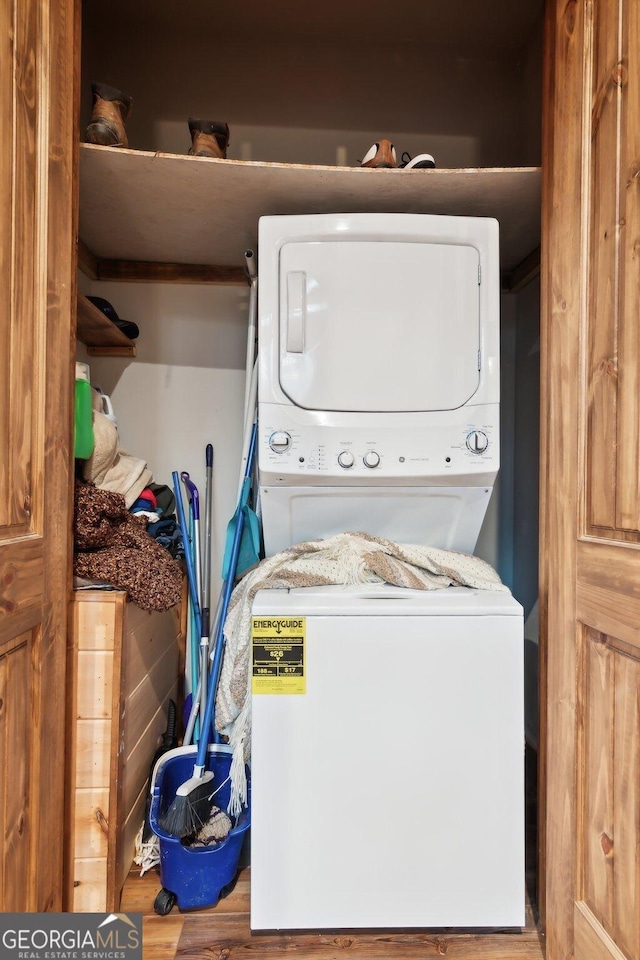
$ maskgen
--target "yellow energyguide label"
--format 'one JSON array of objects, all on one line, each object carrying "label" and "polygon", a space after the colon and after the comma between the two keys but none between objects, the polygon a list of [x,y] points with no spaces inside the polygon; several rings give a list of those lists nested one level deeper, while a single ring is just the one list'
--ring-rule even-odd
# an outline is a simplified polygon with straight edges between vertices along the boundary
[{"label": "yellow energyguide label", "polygon": [[306,694],[305,651],[306,618],[293,616],[253,616],[252,621],[252,694]]}]

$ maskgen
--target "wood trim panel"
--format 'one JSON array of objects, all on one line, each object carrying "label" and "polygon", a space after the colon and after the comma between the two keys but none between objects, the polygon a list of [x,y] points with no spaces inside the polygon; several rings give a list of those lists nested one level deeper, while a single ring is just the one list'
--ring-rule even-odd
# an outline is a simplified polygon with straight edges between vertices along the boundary
[{"label": "wood trim panel", "polygon": [[615,718],[613,750],[614,760],[613,794],[614,854],[613,887],[613,927],[617,943],[631,957],[640,957],[640,725],[640,660],[620,655],[616,660],[615,676],[614,714]]},{"label": "wood trim panel", "polygon": [[9,435],[10,482],[8,492],[9,524],[27,523],[30,531],[38,528],[32,525],[32,508],[37,510],[40,498],[34,496],[33,479],[40,471],[41,454],[37,436],[39,389],[26,389],[42,371],[42,335],[45,323],[45,303],[40,258],[42,235],[46,230],[47,181],[42,175],[47,148],[45,124],[47,95],[45,78],[49,53],[47,39],[43,36],[48,4],[27,0],[14,6],[13,39],[14,90],[13,169],[14,212],[10,250],[13,256],[11,283],[12,300],[8,359],[10,431]]},{"label": "wood trim panel", "polygon": [[581,825],[578,830],[580,853],[578,885],[579,898],[585,901],[600,923],[611,929],[613,920],[613,778],[614,692],[615,655],[601,634],[585,629],[583,633],[579,735],[581,740],[579,789]]},{"label": "wood trim panel", "polygon": [[640,585],[638,581],[638,568],[640,564],[640,551],[636,548],[583,541],[578,544],[577,561],[577,614],[580,621],[601,632],[628,644],[640,654]]},{"label": "wood trim panel", "polygon": [[75,764],[76,775],[75,782],[77,788],[89,788],[94,785],[101,787],[109,787],[110,766],[111,720],[107,718],[97,719],[87,719],[77,718],[76,723]]},{"label": "wood trim panel", "polygon": [[[544,7],[543,52],[541,206],[541,213],[540,340],[542,352],[546,321],[550,314],[551,293],[549,286],[549,235],[553,183],[550,159],[553,155],[554,131],[551,119],[555,94],[555,47],[556,41],[555,18],[555,3],[549,0]],[[538,843],[537,858],[537,904],[542,928],[546,923],[546,851],[547,777],[546,747],[547,731],[546,715],[547,689],[546,679],[548,671],[547,662],[546,624],[548,618],[545,588],[546,576],[543,549],[543,532],[544,514],[539,510],[539,629],[538,664],[539,674],[538,691],[539,701],[538,764],[537,777],[538,791],[537,836]],[[544,415],[549,406],[541,358],[540,397],[540,442],[539,508],[541,508],[546,489],[543,485],[543,475],[546,471],[545,454],[548,444],[544,424]]]},{"label": "wood trim panel", "polygon": [[40,786],[34,809],[40,810],[45,806],[56,812],[55,818],[37,815],[30,870],[34,887],[31,910],[62,910],[64,885],[64,848],[67,822],[65,761],[63,754],[66,737],[65,699],[68,607],[71,591],[71,555],[73,504],[72,463],[72,365],[75,354],[73,319],[76,295],[76,246],[78,207],[78,154],[76,122],[80,95],[80,0],[49,0],[40,4],[49,14],[42,20],[43,40],[48,50],[47,77],[48,95],[41,121],[48,135],[47,169],[46,247],[42,253],[46,272],[46,368],[43,372],[45,423],[43,469],[37,481],[41,485],[42,527],[45,540],[43,594],[45,601],[42,635],[36,663],[40,681],[32,719],[34,729],[47,732],[38,737],[32,768],[33,783]]},{"label": "wood trim panel", "polygon": [[92,787],[88,789],[80,789],[76,791],[76,810],[74,852],[76,857],[83,858],[106,858],[108,851],[109,822],[111,814],[109,803],[109,788],[100,789]]},{"label": "wood trim panel", "polygon": [[636,531],[624,530],[625,531],[613,530],[592,525],[589,529],[589,536],[594,539],[600,539],[604,541],[614,541],[623,544],[640,544],[640,533]]},{"label": "wood trim panel", "polygon": [[617,170],[619,181],[620,279],[619,379],[617,465],[618,474],[616,527],[640,531],[640,404],[637,397],[640,380],[640,264],[638,254],[638,240],[640,230],[640,6],[631,0],[625,3],[621,23],[622,49],[616,78],[621,103],[620,146]]},{"label": "wood trim panel", "polygon": [[29,705],[26,698],[10,695],[13,691],[27,689],[30,682],[31,666],[32,635],[27,633],[18,638],[9,651],[0,656],[0,694],[2,701],[0,712],[0,784],[0,826],[3,843],[0,864],[0,902],[4,911],[21,910],[25,888],[30,884],[27,872],[31,820],[26,816],[29,792],[28,774],[30,754],[28,737],[29,723]]},{"label": "wood trim panel", "polygon": [[[1,100],[0,131],[4,147],[0,151],[0,209],[2,213],[0,220],[0,340],[4,350],[11,339],[12,313],[12,236],[14,215],[13,160],[12,150],[7,148],[9,137],[13,136],[14,118],[13,5],[5,2],[0,4],[0,91],[6,92]],[[11,427],[10,404],[10,378],[5,375],[0,378],[0,451],[10,451],[10,431]],[[0,525],[4,527],[10,521],[9,494],[11,475],[10,457],[5,453],[0,459]]]},{"label": "wood trim panel", "polygon": [[617,948],[614,942],[602,928],[587,905],[582,902],[577,902],[574,910],[575,926],[575,960],[628,960],[624,953]]},{"label": "wood trim panel", "polygon": [[137,354],[136,346],[132,344],[131,346],[118,346],[108,347],[104,346],[100,347],[87,346],[87,354],[90,356],[115,357],[135,357]]},{"label": "wood trim panel", "polygon": [[567,787],[567,772],[576,769],[576,740],[564,734],[575,725],[577,686],[575,599],[577,512],[574,493],[578,488],[579,437],[578,422],[580,347],[584,280],[583,253],[580,226],[582,219],[582,151],[583,119],[576,105],[583,103],[583,74],[585,31],[585,3],[552,1],[547,4],[545,67],[542,208],[541,379],[540,574],[541,697],[543,722],[540,743],[544,759],[541,775],[545,827],[542,834],[541,866],[544,873],[543,915],[546,929],[548,956],[554,960],[571,956],[573,945],[573,892],[575,884],[576,845],[573,832],[577,811],[575,790]]},{"label": "wood trim panel", "polygon": [[[166,728],[167,714],[166,700],[155,713],[142,733],[139,740],[126,755],[126,768],[124,772],[123,793],[124,811],[130,811],[140,789],[140,784],[148,781],[151,760]],[[174,682],[173,686],[168,687],[166,694],[167,699],[172,699],[177,702],[178,683]]]},{"label": "wood trim panel", "polygon": [[98,262],[96,257],[93,253],[82,240],[78,237],[77,246],[77,266],[90,280],[98,280]]},{"label": "wood trim panel", "polygon": [[[74,594],[72,609],[74,617],[74,636],[78,650],[113,650],[116,626],[119,616],[121,621],[121,615],[119,611],[120,601],[119,592],[111,591],[84,591]],[[81,596],[82,602],[76,602]]]},{"label": "wood trim panel", "polygon": [[127,608],[127,631],[131,639],[127,644],[123,676],[124,687],[128,696],[134,692],[137,686],[147,678],[160,657],[168,650],[175,648],[180,632],[181,613],[174,607],[161,618],[130,603]]},{"label": "wood trim panel", "polygon": [[640,694],[640,650],[633,656],[621,649],[615,639],[585,626],[582,630],[580,659],[579,712],[578,736],[579,760],[577,767],[579,811],[576,829],[578,840],[578,872],[575,898],[589,921],[585,931],[576,930],[576,955],[611,957],[619,954],[606,952],[608,939],[634,960],[640,956],[640,803],[640,730],[638,721]]},{"label": "wood trim panel", "polygon": [[123,813],[122,802],[125,757],[123,747],[122,722],[126,712],[125,692],[123,688],[124,648],[130,607],[126,593],[119,592],[116,597],[115,633],[110,715],[112,719],[111,753],[110,764],[110,785],[106,890],[107,904],[119,905],[119,893],[116,889],[116,851]]},{"label": "wood trim panel", "polygon": [[0,582],[2,586],[2,592],[0,596],[0,645],[8,641],[17,633],[23,633],[35,627],[42,619],[42,595],[44,572],[44,550],[42,538],[35,536],[29,536],[11,545],[11,549],[0,547]]},{"label": "wood trim panel", "polygon": [[620,52],[618,45],[618,31],[610,28],[619,20],[619,0],[600,0],[593,7],[593,76],[589,91],[591,142],[589,189],[590,217],[587,337],[587,377],[588,381],[587,416],[587,523],[611,529],[615,527],[618,360],[617,356],[619,248],[618,211],[619,86],[616,82]]},{"label": "wood trim panel", "polygon": [[248,285],[249,280],[245,266],[225,266],[121,260],[97,259],[97,279],[105,281],[199,284]]},{"label": "wood trim panel", "polygon": [[[87,858],[76,858],[74,866],[74,912],[104,912],[106,908],[106,875],[107,865],[104,859],[91,857]],[[145,958],[146,956],[146,942],[145,944]]]}]

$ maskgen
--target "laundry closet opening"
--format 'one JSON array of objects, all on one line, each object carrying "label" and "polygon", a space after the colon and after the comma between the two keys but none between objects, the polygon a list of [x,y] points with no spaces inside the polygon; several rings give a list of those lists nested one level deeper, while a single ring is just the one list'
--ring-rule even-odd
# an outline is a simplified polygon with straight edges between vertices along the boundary
[{"label": "laundry closet opening", "polygon": [[[122,447],[147,463],[156,481],[169,484],[173,470],[184,470],[204,484],[204,447],[214,444],[213,568],[216,579],[221,568],[226,526],[235,504],[241,453],[249,289],[244,276],[244,250],[252,249],[260,266],[256,226],[259,216],[310,213],[415,213],[495,217],[499,220],[502,288],[500,307],[500,470],[475,552],[493,565],[525,610],[525,719],[527,747],[527,867],[531,897],[535,900],[538,721],[537,670],[539,361],[539,277],[542,56],[542,0],[487,5],[464,0],[455,3],[411,2],[398,11],[336,0],[302,10],[291,1],[218,5],[192,0],[101,3],[85,0],[83,10],[80,140],[84,140],[92,111],[92,83],[107,84],[133,100],[125,119],[128,148],[80,144],[79,294],[103,297],[139,328],[134,357],[126,345],[100,346],[79,329],[78,359],[90,364],[91,381],[112,398]],[[230,127],[225,159],[187,156],[192,144],[191,118]],[[403,156],[432,155],[436,169],[359,169],[371,145],[389,138],[400,166]]]}]

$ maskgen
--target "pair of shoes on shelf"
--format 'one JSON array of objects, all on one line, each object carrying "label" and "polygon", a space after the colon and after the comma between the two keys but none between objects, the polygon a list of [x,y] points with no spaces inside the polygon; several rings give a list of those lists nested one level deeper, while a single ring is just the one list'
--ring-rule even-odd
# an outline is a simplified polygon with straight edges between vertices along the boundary
[{"label": "pair of shoes on shelf", "polygon": [[367,152],[361,162],[361,167],[374,168],[395,168],[399,166],[402,169],[432,169],[436,166],[434,158],[429,154],[421,154],[413,158],[405,151],[402,155],[401,162],[398,166],[396,151],[392,142],[387,139],[382,139],[373,144]]},{"label": "pair of shoes on shelf", "polygon": [[[128,148],[128,141],[125,123],[132,110],[132,98],[116,88],[104,83],[92,83],[93,106],[91,118],[86,130],[85,138],[87,142],[104,146]],[[192,141],[189,155],[203,157],[226,158],[229,139],[229,125],[222,122],[189,118],[188,123]]]}]

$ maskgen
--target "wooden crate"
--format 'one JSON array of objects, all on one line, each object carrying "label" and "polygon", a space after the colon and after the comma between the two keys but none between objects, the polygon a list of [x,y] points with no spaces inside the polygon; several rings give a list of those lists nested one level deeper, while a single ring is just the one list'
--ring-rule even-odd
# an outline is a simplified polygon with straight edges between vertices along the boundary
[{"label": "wooden crate", "polygon": [[163,613],[149,613],[129,602],[124,591],[94,591],[74,592],[70,615],[72,677],[70,711],[70,797],[69,878],[67,898],[68,910],[92,912],[118,911],[123,884],[132,865],[136,835],[143,820],[150,762],[165,728],[169,698],[178,701],[178,682],[183,631],[179,606]]}]

